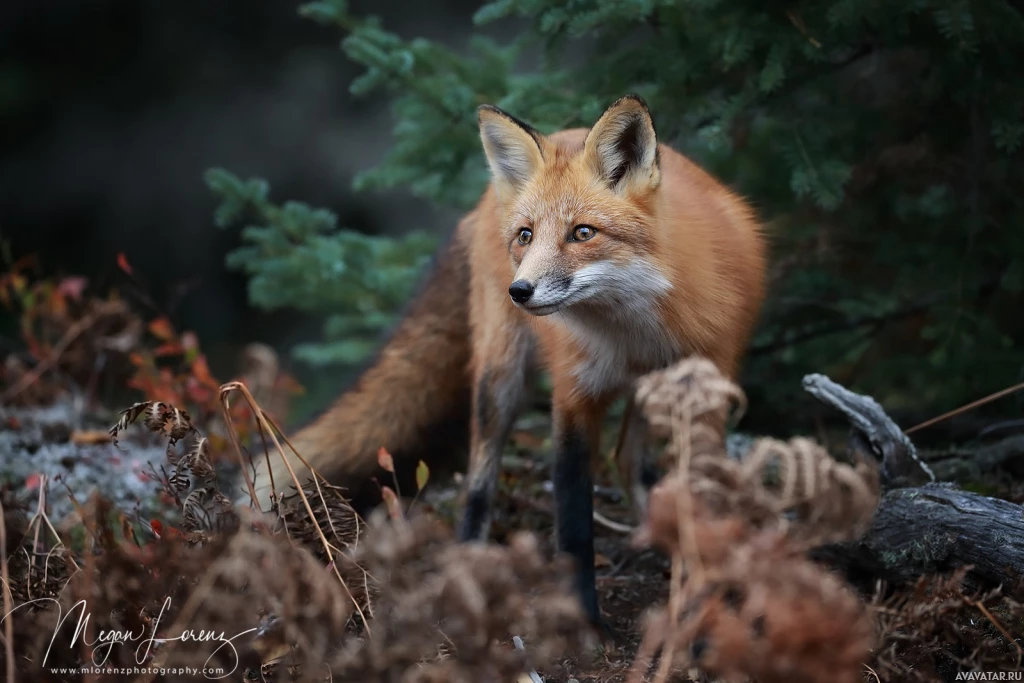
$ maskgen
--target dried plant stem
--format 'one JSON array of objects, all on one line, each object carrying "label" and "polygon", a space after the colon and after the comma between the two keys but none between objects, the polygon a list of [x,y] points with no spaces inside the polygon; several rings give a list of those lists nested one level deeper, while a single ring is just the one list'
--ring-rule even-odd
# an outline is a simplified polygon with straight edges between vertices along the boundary
[{"label": "dried plant stem", "polygon": [[100,308],[75,323],[69,327],[48,356],[35,367],[20,378],[20,380],[6,390],[0,397],[0,403],[6,403],[39,379],[41,375],[55,365],[63,353],[71,343],[109,312],[121,309],[122,305],[120,302],[105,302]]},{"label": "dried plant stem", "polygon": [[637,530],[633,526],[613,521],[601,515],[598,511],[593,511],[593,517],[594,521],[610,530],[625,534],[630,534]]},{"label": "dried plant stem", "polygon": [[[45,522],[47,527],[57,542],[59,547],[63,547],[64,543],[45,511],[46,505],[46,497],[47,475],[40,475],[39,492],[37,508],[33,516],[29,522],[29,528],[35,526],[33,545],[34,554],[39,545],[39,536],[41,525],[36,522],[40,521]],[[70,553],[66,556],[73,567],[77,570],[81,569]]]},{"label": "dried plant stem", "polygon": [[[84,586],[96,586],[96,573],[97,555],[93,553],[85,553],[83,559],[84,565]],[[83,524],[89,532],[93,543],[95,543],[99,533],[97,525],[87,523],[88,516],[72,494],[71,500],[77,511]],[[90,661],[88,637],[82,637],[79,642],[82,661],[86,662]],[[96,680],[97,674],[90,672],[84,677],[86,682]],[[97,494],[94,495],[92,500],[96,500]]]},{"label": "dried plant stem", "polygon": [[1016,649],[1017,655],[1016,668],[1020,668],[1024,653],[1020,644],[1016,641],[999,621],[985,606],[979,599],[972,604],[980,611],[1007,640]]},{"label": "dried plant stem", "polygon": [[979,407],[997,399],[1024,389],[1024,382],[1022,382],[994,393],[982,398],[916,425],[908,429],[903,430],[905,434],[909,434],[965,412],[974,408]]},{"label": "dried plant stem", "polygon": [[690,436],[690,429],[693,422],[691,406],[685,402],[675,416],[677,433],[681,435],[682,443],[680,444],[678,469],[683,483],[683,492],[678,509],[678,517],[680,546],[688,568],[689,577],[699,582],[702,578],[703,570],[697,542],[695,529],[692,523],[686,523],[693,519],[693,501],[690,486],[691,463],[693,455],[692,440]]},{"label": "dried plant stem", "polygon": [[4,644],[6,659],[6,680],[11,683],[15,683],[15,663],[13,645],[13,615],[12,597],[9,580],[9,568],[7,554],[7,539],[6,520],[2,505],[0,505],[0,577],[3,583],[4,624]]},{"label": "dried plant stem", "polygon": [[[693,417],[689,402],[685,402],[673,411],[673,429],[678,455],[677,472],[682,481],[681,494],[677,506],[677,524],[680,552],[673,554],[672,561],[669,606],[669,629],[674,630],[678,625],[682,602],[683,582],[683,573],[685,569],[688,573],[688,580],[700,582],[703,572],[694,527],[688,521],[693,519],[692,502],[689,479],[692,454],[691,426]],[[669,637],[665,645],[654,683],[662,683],[667,680],[674,657],[677,638]]]},{"label": "dried plant stem", "polygon": [[279,428],[257,403],[243,382],[235,381],[220,386],[220,399],[229,435],[237,456],[253,501],[257,500],[252,480],[248,475],[235,428],[230,418],[229,394],[233,391],[239,391],[249,405],[261,429],[265,428],[290,474],[311,521],[330,560],[332,570],[363,622],[367,632],[367,637],[371,635],[369,621],[358,602],[354,597],[333,560],[334,556],[331,545],[318,522],[300,481],[291,466],[275,433],[279,434],[292,451],[314,474],[313,480],[322,503],[326,508],[327,504],[318,480],[319,476],[316,471],[298,452]]},{"label": "dried plant stem", "polygon": [[[544,683],[544,681],[535,670],[530,670],[526,675],[522,676],[520,680],[528,681],[531,683]],[[516,649],[524,653],[525,653],[525,648],[522,639],[518,636],[513,636],[513,644]]]}]

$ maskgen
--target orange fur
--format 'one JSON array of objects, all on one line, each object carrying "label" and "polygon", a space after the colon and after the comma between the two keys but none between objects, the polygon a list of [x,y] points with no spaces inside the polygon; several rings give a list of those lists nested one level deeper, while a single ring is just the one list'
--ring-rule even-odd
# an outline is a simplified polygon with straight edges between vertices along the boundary
[{"label": "orange fur", "polygon": [[[535,222],[529,216],[552,216],[562,226],[589,224],[601,229],[613,225],[620,242],[586,243],[586,248],[572,252],[564,242],[552,257],[563,261],[567,270],[576,270],[595,260],[639,257],[650,261],[673,283],[671,293],[659,299],[658,307],[668,333],[681,345],[683,355],[700,354],[711,358],[730,379],[735,377],[764,297],[765,259],[762,233],[751,209],[744,201],[692,162],[665,145],[659,145],[662,177],[660,189],[652,195],[613,197],[594,185],[592,175],[579,155],[587,129],[571,129],[548,136],[555,159],[548,172],[528,198],[503,211],[493,187],[486,192],[475,212],[487,217],[491,227],[478,230],[470,247],[471,261],[482,266],[473,270],[473,298],[481,297],[479,321],[473,321],[476,336],[501,328],[508,321],[528,320],[544,350],[540,358],[557,379],[567,376],[567,368],[585,358],[557,317],[530,318],[514,308],[507,293],[512,276],[507,249],[511,227]],[[637,365],[632,374],[648,372],[656,367]],[[498,232],[506,239],[493,239]]]}]

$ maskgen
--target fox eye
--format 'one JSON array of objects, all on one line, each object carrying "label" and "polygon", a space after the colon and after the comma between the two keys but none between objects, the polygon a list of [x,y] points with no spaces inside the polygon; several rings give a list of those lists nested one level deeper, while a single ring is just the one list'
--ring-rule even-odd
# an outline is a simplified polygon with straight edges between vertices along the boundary
[{"label": "fox eye", "polygon": [[521,228],[518,234],[517,240],[520,245],[525,245],[529,244],[532,238],[532,231],[527,228]]},{"label": "fox eye", "polygon": [[592,238],[597,232],[596,228],[588,225],[579,225],[574,228],[573,235],[573,241],[586,241]]}]

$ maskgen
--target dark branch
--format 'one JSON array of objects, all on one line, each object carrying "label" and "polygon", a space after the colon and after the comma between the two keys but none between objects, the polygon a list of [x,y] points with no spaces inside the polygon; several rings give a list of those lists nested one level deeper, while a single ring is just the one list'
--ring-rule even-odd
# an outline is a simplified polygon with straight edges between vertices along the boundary
[{"label": "dark branch", "polygon": [[935,481],[935,477],[930,468],[918,458],[914,445],[873,398],[852,392],[821,374],[811,374],[803,378],[803,388],[815,398],[842,413],[852,425],[851,445],[854,450],[871,453],[881,460],[880,481],[884,487],[903,486]]}]

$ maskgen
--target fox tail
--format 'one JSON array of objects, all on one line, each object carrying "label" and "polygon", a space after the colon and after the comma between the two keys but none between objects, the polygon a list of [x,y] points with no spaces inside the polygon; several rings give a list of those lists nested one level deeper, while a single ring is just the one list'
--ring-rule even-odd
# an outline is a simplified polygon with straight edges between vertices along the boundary
[{"label": "fox tail", "polygon": [[[353,385],[313,421],[289,438],[295,449],[329,483],[343,487],[359,513],[363,514],[381,500],[379,485],[392,485],[392,475],[378,465],[378,450],[383,447],[392,455],[401,492],[413,492],[416,463],[422,459],[435,475],[450,472],[464,460],[468,450],[468,428],[470,397],[469,268],[466,244],[471,214],[460,223],[452,239],[441,249],[419,293],[388,340]],[[278,452],[271,452],[269,472],[264,458],[255,458],[257,501],[266,510],[271,490],[289,491],[294,483]],[[300,482],[305,483],[310,472],[285,445],[285,453]]]}]

